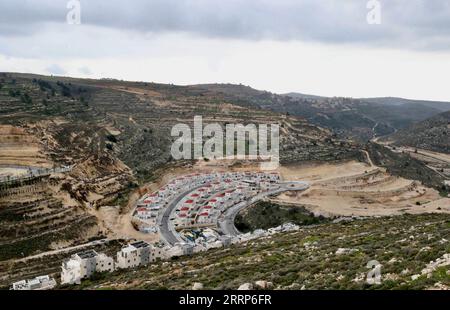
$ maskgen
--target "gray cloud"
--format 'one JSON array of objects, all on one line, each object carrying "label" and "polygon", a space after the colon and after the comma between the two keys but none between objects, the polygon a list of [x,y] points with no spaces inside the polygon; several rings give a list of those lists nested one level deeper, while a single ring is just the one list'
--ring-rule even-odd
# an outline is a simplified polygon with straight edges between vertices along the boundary
[{"label": "gray cloud", "polygon": [[[148,33],[183,32],[205,37],[251,40],[260,40],[264,39],[310,41],[339,44],[352,43],[373,46],[434,50],[450,50],[450,0],[382,0],[382,25],[368,25],[366,21],[366,0],[234,0],[221,1],[211,0],[135,0],[131,1],[119,0],[81,0],[82,8],[82,21],[83,25]],[[30,35],[40,31],[43,24],[65,24],[67,0],[1,0],[0,5],[2,16],[0,22],[0,37],[13,37]]]}]

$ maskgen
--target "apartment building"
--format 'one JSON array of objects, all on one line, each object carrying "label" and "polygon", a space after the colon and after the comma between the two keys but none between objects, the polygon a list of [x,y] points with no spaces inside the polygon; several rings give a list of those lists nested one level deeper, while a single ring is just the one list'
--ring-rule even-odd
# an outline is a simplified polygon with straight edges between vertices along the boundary
[{"label": "apartment building", "polygon": [[114,271],[115,267],[114,263],[113,258],[109,257],[102,253],[100,254],[93,250],[89,250],[72,255],[70,259],[63,262],[62,265],[61,280],[61,284],[80,284],[81,280],[90,277],[93,273],[98,272],[110,272]]},{"label": "apartment building", "polygon": [[147,243],[143,241],[139,241],[130,244],[123,248],[117,254],[117,267],[121,269],[133,268],[138,266],[147,265],[151,260],[151,246]]}]

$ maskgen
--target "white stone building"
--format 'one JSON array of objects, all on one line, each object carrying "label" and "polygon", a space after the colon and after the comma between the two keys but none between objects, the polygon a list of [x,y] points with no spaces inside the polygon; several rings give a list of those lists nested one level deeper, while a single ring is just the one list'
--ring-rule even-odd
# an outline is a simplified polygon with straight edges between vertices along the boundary
[{"label": "white stone building", "polygon": [[96,256],[96,272],[113,272],[115,269],[115,263],[113,258],[108,256],[103,253],[101,253]]},{"label": "white stone building", "polygon": [[14,290],[48,290],[53,289],[56,285],[56,283],[55,279],[47,275],[43,276],[39,276],[33,279],[29,280],[24,280],[13,283],[11,289]]},{"label": "white stone building", "polygon": [[161,260],[165,259],[165,251],[163,247],[161,246],[155,245],[151,245],[150,256],[150,261],[153,262],[158,261],[156,260]]},{"label": "white stone building", "polygon": [[168,259],[177,256],[190,255],[194,253],[194,245],[185,243],[179,243],[174,246],[165,248],[165,258]]},{"label": "white stone building", "polygon": [[117,254],[117,267],[121,269],[133,268],[139,266],[146,265],[150,262],[151,246],[147,243],[143,241],[139,241],[130,244],[120,250]]},{"label": "white stone building", "polygon": [[82,275],[82,269],[80,261],[72,258],[68,260],[63,262],[62,265],[61,280],[61,284],[79,284],[81,283]]},{"label": "white stone building", "polygon": [[114,263],[113,258],[109,257],[102,253],[100,254],[93,250],[89,250],[72,255],[70,259],[62,263],[61,284],[80,284],[81,280],[90,277],[93,273],[98,272],[110,272],[114,271],[115,267]]}]

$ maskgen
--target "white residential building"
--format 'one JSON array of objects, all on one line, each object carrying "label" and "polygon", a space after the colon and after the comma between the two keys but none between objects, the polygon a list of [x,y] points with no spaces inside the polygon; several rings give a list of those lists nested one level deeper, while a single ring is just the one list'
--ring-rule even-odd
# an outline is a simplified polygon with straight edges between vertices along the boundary
[{"label": "white residential building", "polygon": [[166,247],[165,250],[165,258],[168,259],[172,257],[181,256],[183,255],[183,251],[181,247],[177,245],[170,247]]},{"label": "white residential building", "polygon": [[114,259],[102,253],[101,253],[97,255],[96,260],[96,272],[112,272],[115,270],[115,266]]},{"label": "white residential building", "polygon": [[33,279],[29,280],[24,280],[16,282],[12,284],[12,290],[48,290],[53,289],[56,285],[56,283],[55,279],[47,275],[43,276],[39,276]]},{"label": "white residential building", "polygon": [[274,172],[272,173],[271,173],[269,178],[270,178],[271,181],[278,181],[280,180],[280,176],[279,173]]},{"label": "white residential building", "polygon": [[69,260],[62,263],[61,284],[80,284],[81,280],[82,279],[90,277],[96,270],[96,259],[97,253],[92,250],[88,250],[90,251],[81,252],[73,255]]},{"label": "white residential building", "polygon": [[80,261],[79,261],[75,259],[70,259],[68,260],[63,262],[62,265],[61,280],[61,284],[79,284],[81,283],[82,275],[82,269]]},{"label": "white residential building", "polygon": [[174,246],[170,247],[167,247],[165,253],[165,258],[168,259],[177,256],[190,255],[194,253],[194,246],[191,244],[183,243],[179,243]]},{"label": "white residential building", "polygon": [[165,259],[165,251],[163,247],[161,246],[153,245],[152,247],[151,245],[150,257],[150,261],[153,262],[158,261],[156,260],[161,260]]},{"label": "white residential building", "polygon": [[115,268],[113,259],[107,256],[103,253],[99,254],[93,250],[89,250],[72,255],[70,259],[62,263],[61,284],[80,284],[81,280],[90,277],[93,273],[98,272],[103,272],[107,271],[112,272]]},{"label": "white residential building", "polygon": [[147,265],[150,261],[151,246],[147,243],[143,241],[135,242],[123,248],[117,253],[117,267],[123,269],[131,268],[143,265]]},{"label": "white residential building", "polygon": [[213,222],[213,218],[211,216],[208,211],[201,211],[203,212],[199,213],[196,219],[197,223],[200,224],[209,224]]}]

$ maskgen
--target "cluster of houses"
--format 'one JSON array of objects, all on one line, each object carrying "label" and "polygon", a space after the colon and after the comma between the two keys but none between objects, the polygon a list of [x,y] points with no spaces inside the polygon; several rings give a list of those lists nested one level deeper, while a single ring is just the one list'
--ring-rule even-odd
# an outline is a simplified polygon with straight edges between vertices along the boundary
[{"label": "cluster of houses", "polygon": [[232,237],[227,235],[221,235],[213,229],[209,228],[196,228],[192,229],[186,229],[181,232],[182,238],[187,241],[188,244],[192,245],[194,253],[205,251],[212,248],[217,248],[229,246],[231,243]]},{"label": "cluster of houses", "polygon": [[298,230],[299,226],[289,223],[277,227],[266,230],[261,229],[234,237],[221,235],[209,228],[200,230],[191,234],[197,234],[196,238],[192,238],[189,243],[179,243],[174,246],[152,245],[142,241],[131,243],[124,247],[118,252],[116,261],[102,253],[98,253],[93,250],[90,250],[72,255],[72,257],[62,263],[61,284],[80,284],[82,280],[90,277],[97,272],[112,272],[117,269],[126,269],[149,265],[159,260],[167,260],[173,257],[177,257],[202,252],[214,248],[226,247],[232,244],[243,243],[257,238],[266,237],[281,232],[286,232]]},{"label": "cluster of houses", "polygon": [[[193,254],[213,248],[225,247],[233,244],[240,243],[281,232],[293,231],[299,229],[298,225],[286,224],[266,230],[257,230],[253,232],[232,237],[227,235],[222,235],[210,227],[227,208],[249,199],[260,193],[279,188],[280,177],[278,173],[250,172],[229,172],[227,173],[192,174],[177,178],[155,192],[142,197],[137,206],[133,217],[141,222],[140,230],[147,233],[158,232],[158,219],[171,201],[183,194],[187,193],[177,204],[171,220],[174,226],[181,231],[181,237],[187,242],[180,242],[173,246],[158,244],[149,244],[143,241],[133,242],[122,248],[117,254],[115,260],[111,257],[93,250],[89,250],[75,254],[62,263],[61,284],[80,284],[83,279],[89,278],[95,273],[112,272],[118,269],[125,269],[148,265],[158,260],[167,260],[173,257]],[[24,280],[13,284],[12,289],[50,289],[56,286],[56,281],[48,276],[43,276],[28,281]]]},{"label": "cluster of houses", "polygon": [[143,241],[139,241],[137,242],[131,243],[121,249],[117,254],[116,260],[102,253],[98,253],[93,250],[86,251],[72,255],[71,258],[62,263],[61,284],[80,284],[81,280],[88,278],[95,273],[108,272],[112,272],[118,269],[123,269],[134,268],[140,266],[144,266],[156,261],[158,259],[165,259],[165,249],[157,245],[151,245]]},{"label": "cluster of houses", "polygon": [[285,223],[285,224],[272,228],[266,230],[262,229],[257,229],[257,230],[236,236],[221,235],[211,228],[201,229],[194,229],[182,231],[183,238],[187,240],[193,249],[192,252],[195,253],[204,251],[215,248],[225,247],[234,244],[244,243],[258,238],[267,237],[278,233],[295,231],[300,229],[300,226],[290,223]]},{"label": "cluster of houses", "polygon": [[67,260],[62,263],[61,284],[80,284],[81,280],[89,278],[95,273],[112,272],[118,269],[126,269],[135,268],[141,266],[145,266],[160,260],[166,260],[172,257],[193,254],[194,250],[192,245],[181,243],[174,246],[165,246],[161,244],[152,244],[142,241],[138,241],[129,244],[116,253],[116,260],[102,253],[98,253],[94,250],[90,250],[74,254]]},{"label": "cluster of houses", "polygon": [[277,173],[257,173],[245,172],[243,173],[226,173],[216,175],[214,179],[193,191],[187,196],[183,198],[177,206],[173,220],[174,227],[178,228],[185,228],[195,226],[199,227],[215,224],[219,216],[228,208],[239,203],[247,200],[262,192],[267,191],[278,186],[279,176]]},{"label": "cluster of houses", "polygon": [[98,254],[95,250],[91,250],[86,251],[74,254],[70,259],[63,262],[62,265],[61,280],[61,284],[80,284],[81,279],[88,278],[96,272],[111,272],[115,270],[115,263],[113,259],[102,253]]},{"label": "cluster of houses", "polygon": [[[116,260],[102,253],[98,253],[93,250],[89,250],[77,253],[73,255],[62,263],[61,280],[62,285],[67,284],[69,285],[80,284],[83,279],[88,279],[95,273],[112,272],[118,269],[126,269],[149,265],[159,260],[167,260],[173,257],[177,257],[201,252],[214,248],[226,247],[232,244],[243,243],[261,237],[266,237],[281,232],[286,232],[298,230],[299,226],[289,223],[277,227],[266,230],[259,230],[234,237],[221,235],[214,230],[209,228],[189,231],[184,232],[186,238],[191,242],[187,243],[180,243],[173,246],[164,246],[160,244],[153,245],[142,241],[133,242],[122,248],[117,254]],[[12,284],[11,290],[44,290],[53,289],[56,285],[56,281],[48,275],[29,280],[23,280]]]},{"label": "cluster of houses", "polygon": [[203,226],[214,224],[217,218],[223,210],[233,205],[250,198],[263,191],[269,190],[276,186],[280,179],[279,173],[274,172],[270,173],[260,172],[219,172],[202,174],[199,173],[182,176],[170,181],[167,185],[161,188],[156,192],[144,195],[139,202],[134,213],[134,218],[139,224],[139,230],[146,233],[156,233],[158,230],[158,218],[172,200],[187,191],[189,193],[178,203],[174,218],[172,218],[173,224],[177,229],[190,227],[194,225]]}]

